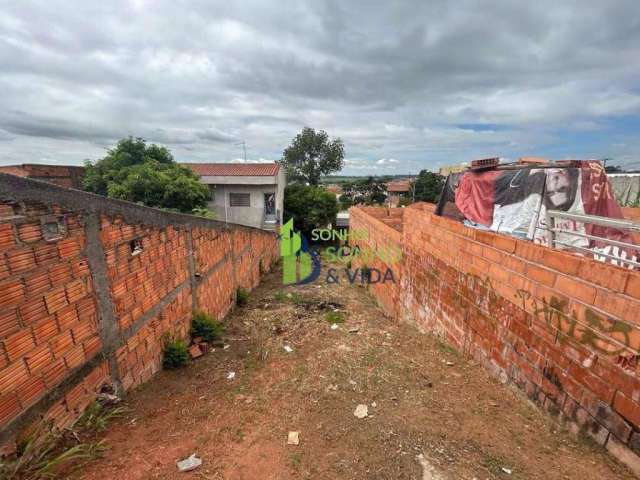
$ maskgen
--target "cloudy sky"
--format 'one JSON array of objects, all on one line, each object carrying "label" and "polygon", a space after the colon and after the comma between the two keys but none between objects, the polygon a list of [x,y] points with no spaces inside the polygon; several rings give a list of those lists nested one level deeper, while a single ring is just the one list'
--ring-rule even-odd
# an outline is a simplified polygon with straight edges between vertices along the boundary
[{"label": "cloudy sky", "polygon": [[303,125],[321,129],[345,141],[346,174],[410,172],[492,156],[514,159],[525,154],[557,158],[612,158],[618,163],[640,166],[640,10],[637,1],[426,1],[229,1],[133,0],[92,2],[69,0],[0,0],[0,164],[35,163],[81,164],[84,159],[99,159],[116,140],[129,134],[169,146],[178,161],[232,161],[243,156],[240,142],[245,141],[249,160],[275,160]]}]

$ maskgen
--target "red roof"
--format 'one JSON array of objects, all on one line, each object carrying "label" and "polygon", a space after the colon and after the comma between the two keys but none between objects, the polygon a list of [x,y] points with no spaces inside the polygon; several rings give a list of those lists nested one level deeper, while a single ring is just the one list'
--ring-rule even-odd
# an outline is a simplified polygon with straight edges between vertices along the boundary
[{"label": "red roof", "polygon": [[191,169],[200,176],[274,176],[278,174],[279,168],[278,164],[274,163],[245,163],[241,164],[225,163],[184,163],[183,165]]},{"label": "red roof", "polygon": [[390,182],[387,185],[387,191],[390,192],[409,192],[410,190],[410,181],[403,180]]}]

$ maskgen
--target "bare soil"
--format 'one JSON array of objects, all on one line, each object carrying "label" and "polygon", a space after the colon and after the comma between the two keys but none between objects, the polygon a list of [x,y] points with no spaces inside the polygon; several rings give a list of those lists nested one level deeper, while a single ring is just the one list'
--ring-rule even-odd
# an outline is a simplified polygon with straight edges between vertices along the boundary
[{"label": "bare soil", "polygon": [[[566,432],[512,388],[492,380],[481,367],[414,327],[386,318],[362,286],[325,283],[324,275],[316,284],[282,287],[280,271],[267,275],[244,307],[235,309],[227,320],[226,349],[219,348],[180,371],[165,371],[126,397],[127,414],[113,422],[104,435],[109,448],[102,458],[94,461],[71,476],[76,479],[222,479],[226,480],[313,479],[423,479],[423,468],[417,456],[421,454],[442,479],[632,479],[632,474],[595,445]],[[175,462],[194,453],[203,459],[203,465],[193,472],[179,474]],[[325,316],[336,309],[345,317],[334,331]],[[367,404],[369,416],[360,420],[353,415],[357,404]],[[287,446],[288,431],[299,431],[300,444]],[[235,372],[235,379],[227,380],[228,372]]]}]

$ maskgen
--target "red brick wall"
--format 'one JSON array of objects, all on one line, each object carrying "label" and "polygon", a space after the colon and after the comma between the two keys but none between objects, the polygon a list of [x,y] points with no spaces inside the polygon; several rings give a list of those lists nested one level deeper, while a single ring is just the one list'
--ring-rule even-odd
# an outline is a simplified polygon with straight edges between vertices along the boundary
[{"label": "red brick wall", "polygon": [[[138,320],[171,291],[187,280],[189,273],[187,269],[187,232],[169,227],[162,229],[126,224],[123,220],[116,218],[111,219],[102,217],[100,235],[106,259],[108,276],[111,287],[111,295],[114,303],[117,320],[121,330],[125,330]],[[142,252],[133,256],[131,242],[138,240],[142,246]]]},{"label": "red brick wall", "polygon": [[192,303],[191,292],[190,288],[185,288],[178,294],[176,298],[163,308],[161,312],[154,316],[148,321],[116,351],[116,355],[119,375],[124,389],[128,390],[145,382],[161,368],[163,343],[163,338],[167,335],[174,338],[187,338],[189,330],[192,311]]},{"label": "red brick wall", "polygon": [[[35,404],[46,392],[55,388],[76,369],[97,355],[102,350],[97,325],[96,299],[84,249],[85,234],[78,215],[61,209],[47,209],[38,205],[26,205],[26,209],[5,202],[0,221],[0,358],[0,425],[6,424],[23,411]],[[66,227],[67,236],[56,242],[46,242],[42,237],[40,219],[43,214],[55,214]],[[22,218],[4,222],[2,218],[9,218],[27,212]]]},{"label": "red brick wall", "polygon": [[378,270],[383,276],[388,268],[393,276],[393,281],[371,283],[369,286],[382,309],[390,316],[394,317],[398,315],[399,299],[399,290],[402,272],[401,263],[387,262],[385,254],[395,251],[402,252],[402,234],[400,230],[402,226],[402,216],[405,209],[383,209],[365,208],[350,208],[350,243],[359,245],[363,253],[362,257],[356,257],[351,269],[366,267]]},{"label": "red brick wall", "polygon": [[82,186],[82,181],[84,174],[84,167],[78,166],[50,165],[28,164],[22,164],[24,165],[0,166],[0,172],[49,182],[63,187],[80,189]]},{"label": "red brick wall", "polygon": [[[51,204],[10,200],[0,201],[0,446],[10,446],[17,433],[31,421],[43,415],[60,427],[70,425],[93,399],[103,384],[112,383],[127,390],[148,380],[161,366],[163,339],[167,336],[187,338],[193,311],[201,308],[221,320],[233,305],[237,287],[253,288],[279,257],[276,234],[258,230],[168,214],[79,192],[61,189],[62,197],[79,196],[73,209]],[[43,223],[58,222],[61,239],[44,238]],[[101,212],[85,212],[81,207],[85,198]],[[120,206],[135,210],[133,217],[117,213]],[[102,274],[91,255],[101,251]],[[93,221],[97,234],[90,235],[90,225]],[[100,277],[106,286],[98,287]],[[173,225],[171,219],[175,217],[180,221]],[[138,245],[142,251],[134,253]]]},{"label": "red brick wall", "polygon": [[[617,455],[625,444],[637,452],[640,445],[640,383],[638,377],[638,354],[640,350],[640,274],[575,255],[553,250],[507,236],[471,229],[446,218],[436,216],[426,208],[404,208],[402,240],[403,257],[396,318],[413,322],[425,330],[431,332],[480,362],[502,381],[514,383],[550,412],[568,422],[571,427],[589,434]],[[353,226],[362,225],[378,228],[373,217],[364,220],[365,212],[352,209]],[[393,288],[385,294],[372,290],[384,302],[395,295]],[[629,450],[623,456],[633,455]]]}]

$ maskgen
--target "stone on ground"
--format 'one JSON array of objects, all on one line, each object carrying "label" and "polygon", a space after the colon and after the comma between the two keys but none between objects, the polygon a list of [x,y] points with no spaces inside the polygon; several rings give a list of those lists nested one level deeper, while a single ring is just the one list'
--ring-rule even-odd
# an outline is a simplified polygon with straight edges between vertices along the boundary
[{"label": "stone on ground", "polygon": [[355,416],[360,419],[364,418],[368,416],[368,406],[365,404],[358,404],[354,412],[354,416]]}]

